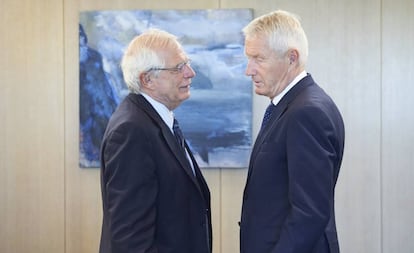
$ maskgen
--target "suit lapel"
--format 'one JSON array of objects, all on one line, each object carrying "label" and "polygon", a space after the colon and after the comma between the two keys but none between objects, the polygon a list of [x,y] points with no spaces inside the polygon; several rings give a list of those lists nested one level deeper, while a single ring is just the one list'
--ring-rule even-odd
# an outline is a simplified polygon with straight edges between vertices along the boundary
[{"label": "suit lapel", "polygon": [[[129,93],[128,98],[146,113],[155,123],[159,127],[166,142],[168,146],[179,162],[181,166],[185,171],[194,183],[199,187],[198,183],[194,175],[189,162],[185,153],[179,145],[175,137],[169,128],[165,123],[160,116],[152,106],[142,95]],[[189,150],[187,143],[185,143],[187,150]]]},{"label": "suit lapel", "polygon": [[309,74],[301,80],[295,85],[293,86],[291,90],[286,93],[284,97],[280,100],[271,116],[268,124],[259,133],[253,147],[249,167],[248,176],[250,176],[252,169],[252,165],[258,153],[258,149],[267,138],[267,137],[271,131],[277,123],[281,117],[287,110],[290,104],[297,96],[300,93],[307,87],[313,84],[314,82],[310,74]]},{"label": "suit lapel", "polygon": [[[193,164],[194,168],[195,176],[192,174],[193,175],[192,178],[198,182],[197,186],[202,193],[205,199],[209,204],[210,206],[210,194],[209,189],[207,183],[204,178],[198,165],[194,157],[191,152],[189,152],[190,158]],[[188,149],[188,146],[186,142],[185,144]]]}]

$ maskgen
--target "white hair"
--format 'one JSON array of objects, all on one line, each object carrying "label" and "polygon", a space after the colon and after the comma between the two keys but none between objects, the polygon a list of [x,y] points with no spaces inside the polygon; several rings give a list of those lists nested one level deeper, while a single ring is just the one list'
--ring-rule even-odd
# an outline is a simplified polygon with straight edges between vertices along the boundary
[{"label": "white hair", "polygon": [[286,11],[278,10],[259,17],[250,22],[243,30],[244,35],[248,38],[260,35],[266,36],[270,47],[279,57],[283,57],[287,53],[289,49],[296,49],[299,54],[299,62],[301,66],[305,67],[308,57],[308,40],[299,20],[299,17]]},{"label": "white hair", "polygon": [[165,61],[158,52],[163,49],[181,49],[181,46],[178,41],[177,37],[165,31],[157,29],[150,29],[135,37],[131,42],[130,42],[122,58],[121,64],[124,80],[129,90],[134,93],[139,93],[141,84],[139,77],[142,73],[146,72],[155,67],[165,67]]}]

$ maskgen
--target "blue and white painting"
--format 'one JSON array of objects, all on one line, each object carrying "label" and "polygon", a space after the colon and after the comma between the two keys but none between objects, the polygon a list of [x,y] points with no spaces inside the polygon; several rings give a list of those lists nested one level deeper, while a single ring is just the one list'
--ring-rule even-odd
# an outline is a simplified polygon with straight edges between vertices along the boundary
[{"label": "blue and white painting", "polygon": [[251,9],[218,9],[216,10],[145,10],[123,11],[86,11],[80,13],[79,36],[80,84],[80,166],[84,168],[91,167],[99,167],[99,151],[102,137],[110,116],[118,104],[128,93],[120,67],[120,61],[124,50],[133,38],[149,28],[157,28],[165,30],[177,36],[192,61],[192,66],[196,73],[192,81],[191,97],[183,103],[174,111],[185,136],[200,166],[206,168],[247,168],[252,140],[252,92],[251,81],[244,73],[247,61],[244,55],[243,45],[244,39],[241,30],[253,18]]}]

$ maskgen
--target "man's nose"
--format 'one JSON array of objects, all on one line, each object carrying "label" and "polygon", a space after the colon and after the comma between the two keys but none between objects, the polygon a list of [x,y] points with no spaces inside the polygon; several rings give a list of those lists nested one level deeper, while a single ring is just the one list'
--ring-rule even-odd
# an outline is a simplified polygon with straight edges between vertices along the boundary
[{"label": "man's nose", "polygon": [[189,65],[185,65],[184,68],[184,76],[188,78],[191,78],[195,76],[196,74],[193,68]]}]

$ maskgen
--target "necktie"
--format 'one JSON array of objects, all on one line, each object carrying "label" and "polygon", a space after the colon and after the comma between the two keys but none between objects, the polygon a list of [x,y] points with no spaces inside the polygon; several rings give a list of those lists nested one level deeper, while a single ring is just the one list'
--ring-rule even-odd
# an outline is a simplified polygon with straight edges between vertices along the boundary
[{"label": "necktie", "polygon": [[184,137],[182,132],[179,126],[178,122],[174,117],[173,126],[173,131],[177,141],[181,147],[182,147],[185,154],[190,164],[193,174],[193,175],[197,175],[195,173],[194,166],[192,163],[191,159],[188,154],[185,148],[184,141]]},{"label": "necktie", "polygon": [[179,143],[179,145],[183,148],[185,147],[184,142],[184,138],[181,130],[179,126],[178,122],[174,117],[173,126],[173,131],[178,143]]},{"label": "necktie", "polygon": [[265,112],[262,123],[261,127],[261,131],[264,128],[270,119],[272,113],[276,107],[273,103],[270,103]]}]

